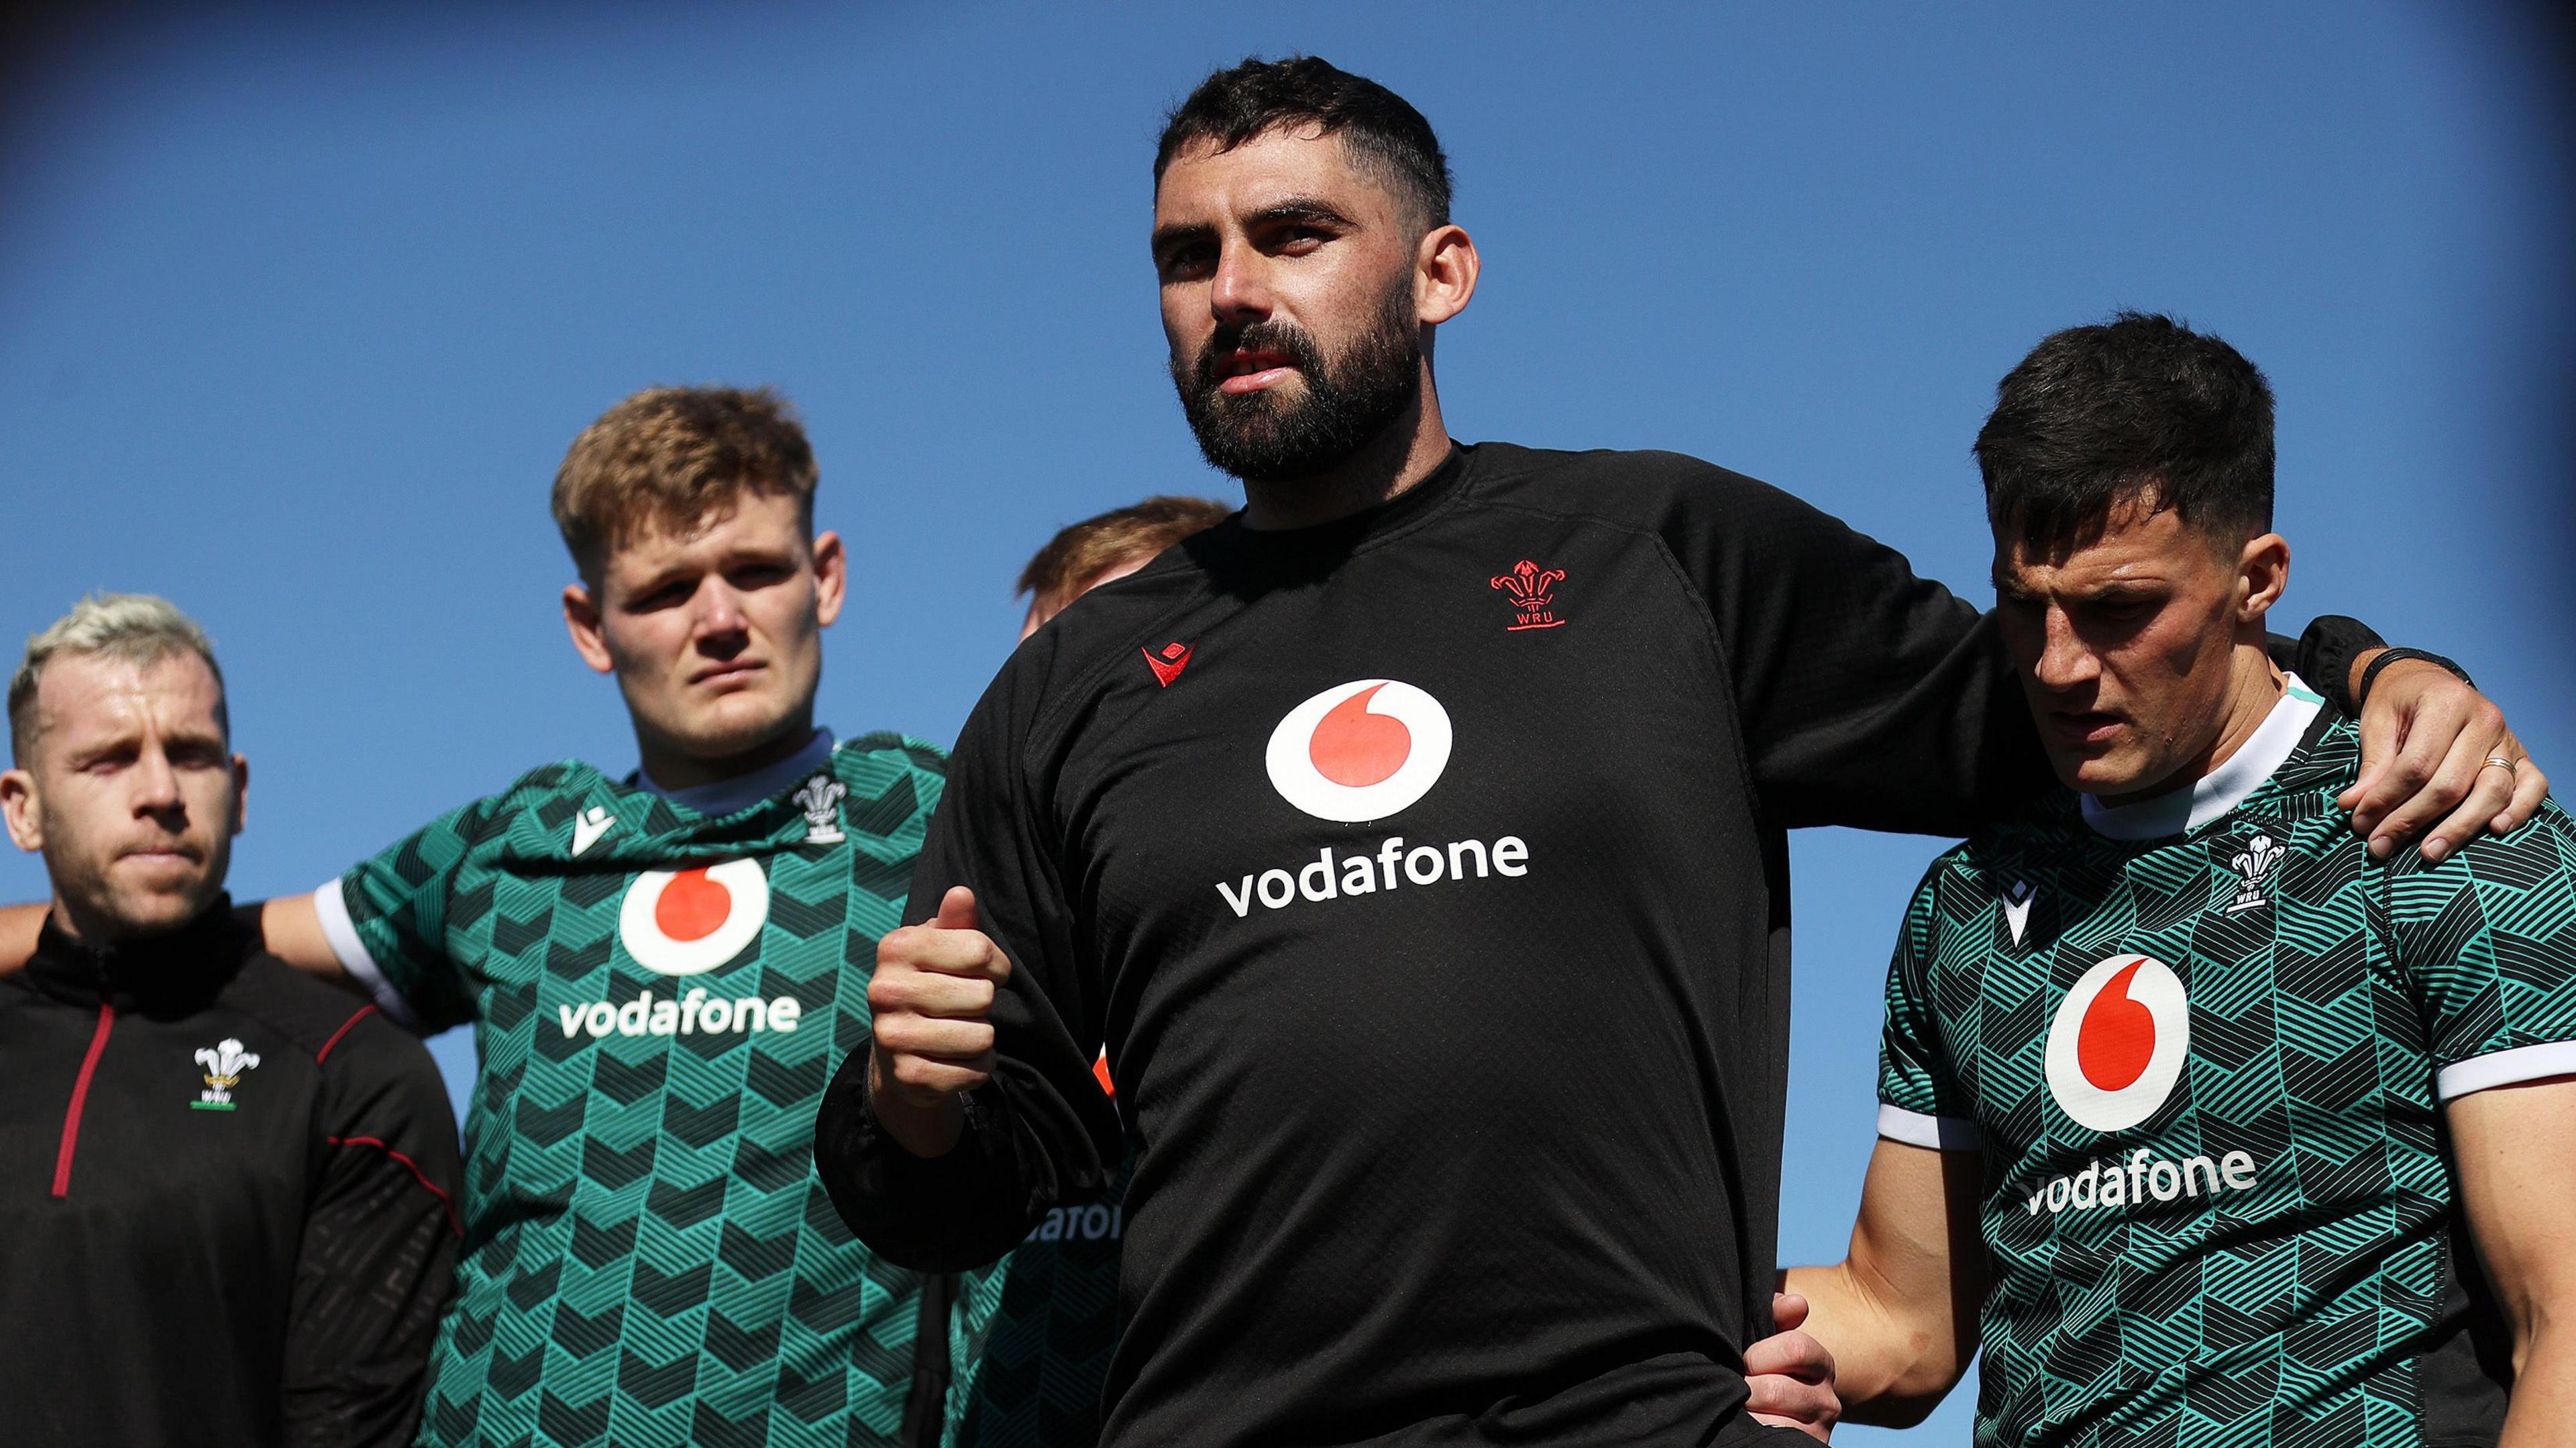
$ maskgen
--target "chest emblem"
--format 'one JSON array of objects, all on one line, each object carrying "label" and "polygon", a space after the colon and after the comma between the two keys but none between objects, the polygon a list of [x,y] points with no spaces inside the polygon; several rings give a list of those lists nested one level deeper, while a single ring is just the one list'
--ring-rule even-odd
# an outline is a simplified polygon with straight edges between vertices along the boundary
[{"label": "chest emblem", "polygon": [[215,1046],[197,1049],[193,1059],[203,1068],[206,1087],[190,1105],[193,1110],[231,1111],[237,1108],[231,1094],[244,1074],[260,1065],[262,1057],[246,1050],[239,1039],[227,1038]]},{"label": "chest emblem", "polygon": [[1414,685],[1382,679],[1364,679],[1333,686],[1296,705],[1276,726],[1268,742],[1265,761],[1270,780],[1283,799],[1310,816],[1340,822],[1360,822],[1389,817],[1423,798],[1442,776],[1452,748],[1450,716],[1434,697]]},{"label": "chest emblem", "polygon": [[2179,1079],[2189,1048],[2189,1011],[2184,985],[2166,963],[2129,953],[2104,959],[2089,969],[2066,994],[2053,1019],[2045,1047],[2045,1074],[2052,1098],[2069,1119],[2097,1133],[2120,1132],[2148,1120],[2163,1105]]},{"label": "chest emblem", "polygon": [[2024,942],[2030,910],[2036,894],[2035,888],[2026,880],[2016,880],[2004,893],[2002,908],[2014,942],[2017,946]]},{"label": "chest emblem", "polygon": [[1554,613],[1554,586],[1564,581],[1567,575],[1564,570],[1541,567],[1530,560],[1524,559],[1514,564],[1510,570],[1489,579],[1489,587],[1509,595],[1514,620],[1505,631],[1523,631],[1559,627],[1565,622]]},{"label": "chest emblem", "polygon": [[1161,650],[1141,649],[1144,659],[1160,687],[1168,688],[1177,680],[1189,663],[1192,651],[1191,646],[1184,642],[1174,641],[1165,645]]},{"label": "chest emblem", "polygon": [[2256,834],[2246,848],[2232,857],[2229,867],[2241,878],[2237,895],[2226,908],[2228,913],[2241,913],[2269,905],[2268,883],[2272,871],[2285,856],[2286,848],[2266,834]]},{"label": "chest emblem", "polygon": [[769,912],[769,891],[760,861],[741,859],[679,871],[642,871],[629,886],[621,906],[619,936],[628,953],[645,968],[663,976],[696,975],[728,963],[756,940]]},{"label": "chest emblem", "polygon": [[840,805],[848,793],[847,787],[827,774],[819,772],[801,786],[792,797],[804,815],[809,830],[803,842],[807,845],[824,845],[841,843],[846,838],[840,826]]},{"label": "chest emblem", "polygon": [[580,856],[618,823],[604,806],[593,805],[574,818],[569,854],[575,857]]}]

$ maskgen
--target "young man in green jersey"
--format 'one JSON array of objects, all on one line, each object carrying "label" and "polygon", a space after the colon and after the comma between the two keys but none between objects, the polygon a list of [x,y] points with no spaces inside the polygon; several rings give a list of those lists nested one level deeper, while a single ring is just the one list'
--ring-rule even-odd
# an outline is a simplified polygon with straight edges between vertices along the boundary
[{"label": "young man in green jersey", "polygon": [[641,768],[620,780],[578,761],[547,765],[437,820],[309,896],[268,901],[263,920],[271,951],[319,974],[345,973],[398,1019],[428,1030],[472,1023],[481,1066],[470,1106],[457,1302],[440,1335],[422,1436],[433,1444],[933,1444],[941,1432],[951,1339],[972,1337],[996,1294],[971,1287],[952,1316],[948,1283],[886,1265],[849,1236],[812,1177],[811,1121],[833,1062],[867,1037],[866,971],[876,937],[892,927],[943,770],[938,749],[891,733],[838,741],[814,723],[821,632],[841,610],[847,565],[839,537],[812,529],[813,454],[786,404],[768,393],[696,387],[641,392],[611,410],[574,442],[554,485],[554,514],[580,574],[561,596],[573,643],[588,666],[617,679],[635,728]]},{"label": "young man in green jersey", "polygon": [[2065,795],[1937,860],[1910,908],[1890,972],[1878,1142],[1847,1260],[1784,1274],[1811,1309],[1802,1338],[1758,1345],[1770,1363],[1830,1354],[1850,1419],[1918,1422],[1983,1350],[1980,1444],[2415,1445],[2568,1443],[2576,1416],[2576,859],[2576,825],[2552,802],[2511,834],[2478,836],[2436,864],[2412,850],[2375,860],[2334,806],[2358,774],[2358,730],[2265,656],[2264,617],[2287,583],[2289,547],[2272,529],[2272,399],[2260,372],[2227,345],[2156,316],[2128,315],[2051,336],[2006,378],[1977,445],[1994,528],[2000,620]]}]

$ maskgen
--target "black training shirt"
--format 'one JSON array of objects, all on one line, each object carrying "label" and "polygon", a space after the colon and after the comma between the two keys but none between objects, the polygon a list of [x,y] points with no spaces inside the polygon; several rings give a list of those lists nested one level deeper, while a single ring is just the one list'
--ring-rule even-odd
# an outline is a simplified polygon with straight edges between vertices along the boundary
[{"label": "black training shirt", "polygon": [[166,1445],[392,1448],[410,1442],[422,1409],[425,1364],[450,1287],[459,1171],[452,1111],[426,1048],[366,1004],[259,951],[256,932],[218,905],[177,933],[93,949],[47,925],[26,969],[0,978],[0,1317],[9,1327],[0,1362],[0,1439],[18,1448]]},{"label": "black training shirt", "polygon": [[[1138,1153],[1125,1208],[1127,1326],[1110,1374],[1108,1444],[1684,1444],[1749,1438],[1738,1346],[1768,1329],[1789,1028],[1787,828],[1825,824],[1963,834],[2050,780],[2006,659],[1976,612],[1884,548],[1779,490],[1676,454],[1543,452],[1485,443],[1379,509],[1316,529],[1259,533],[1232,520],[1080,602],[1017,651],[968,722],[916,873],[908,919],[928,918],[948,885],[967,884],[1015,970],[995,1012],[1001,1061],[955,1153],[922,1162],[874,1130],[859,1050],[826,1096],[817,1163],[853,1229],[892,1261],[944,1271],[998,1257],[1049,1207],[1100,1190],[1129,1140]],[[1089,1073],[1103,1044],[1120,1089],[1114,1111]]]}]

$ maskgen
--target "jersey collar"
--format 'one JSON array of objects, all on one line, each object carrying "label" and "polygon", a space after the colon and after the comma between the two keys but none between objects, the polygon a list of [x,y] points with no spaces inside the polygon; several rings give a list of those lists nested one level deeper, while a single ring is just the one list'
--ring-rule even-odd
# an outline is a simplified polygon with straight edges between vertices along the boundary
[{"label": "jersey collar", "polygon": [[2188,833],[2238,808],[2294,754],[2324,702],[2294,674],[2289,674],[2283,694],[2256,732],[2223,764],[2190,785],[2126,805],[2106,806],[2091,794],[2080,796],[2083,819],[2096,833],[2121,841],[2139,841]]},{"label": "jersey collar", "polygon": [[774,797],[818,771],[826,770],[836,742],[829,728],[818,728],[808,743],[792,757],[745,775],[679,790],[664,789],[649,779],[640,768],[629,775],[627,783],[707,818],[726,816]]}]

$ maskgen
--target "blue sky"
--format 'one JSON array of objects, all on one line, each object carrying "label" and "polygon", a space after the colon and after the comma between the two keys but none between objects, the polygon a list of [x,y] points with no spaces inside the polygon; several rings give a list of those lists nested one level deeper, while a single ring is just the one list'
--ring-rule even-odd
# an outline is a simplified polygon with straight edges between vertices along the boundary
[{"label": "blue sky", "polygon": [[[572,754],[624,769],[633,751],[612,686],[577,665],[552,600],[568,574],[543,497],[570,436],[623,393],[654,382],[773,382],[802,404],[825,470],[819,518],[851,539],[854,606],[829,638],[823,712],[844,733],[888,726],[946,742],[1011,642],[1017,566],[1061,523],[1154,491],[1240,495],[1197,460],[1166,383],[1144,239],[1158,114],[1210,67],[1253,53],[1315,52],[1395,86],[1441,129],[1459,176],[1458,214],[1487,259],[1482,292],[1441,341],[1442,398],[1460,437],[1689,451],[1801,492],[1981,599],[1987,551],[1968,448],[1997,377],[2042,334],[2125,305],[2173,310],[2232,339],[2269,371],[2281,400],[2281,525],[2297,553],[2286,618],[2345,611],[2469,664],[2562,777],[2576,779],[2570,572],[2570,147],[2565,100],[2502,10],[2418,5],[1430,7],[1383,3],[1259,9],[1165,6],[625,7],[347,17],[278,10],[141,24],[56,58],[17,101],[0,161],[0,471],[12,524],[0,633],[32,633],[90,588],[162,591],[205,620],[220,644],[255,785],[234,881],[244,896],[301,889],[535,763]],[[1937,841],[1820,832],[1797,839],[1798,992],[1783,1246],[1805,1261],[1839,1254],[1868,1146],[1879,985],[1898,908]],[[0,899],[42,895],[39,865],[0,857]],[[1944,1441],[1963,1436],[1964,1396],[1935,1420]],[[452,1073],[471,1069],[468,1040],[436,1043]]]}]

